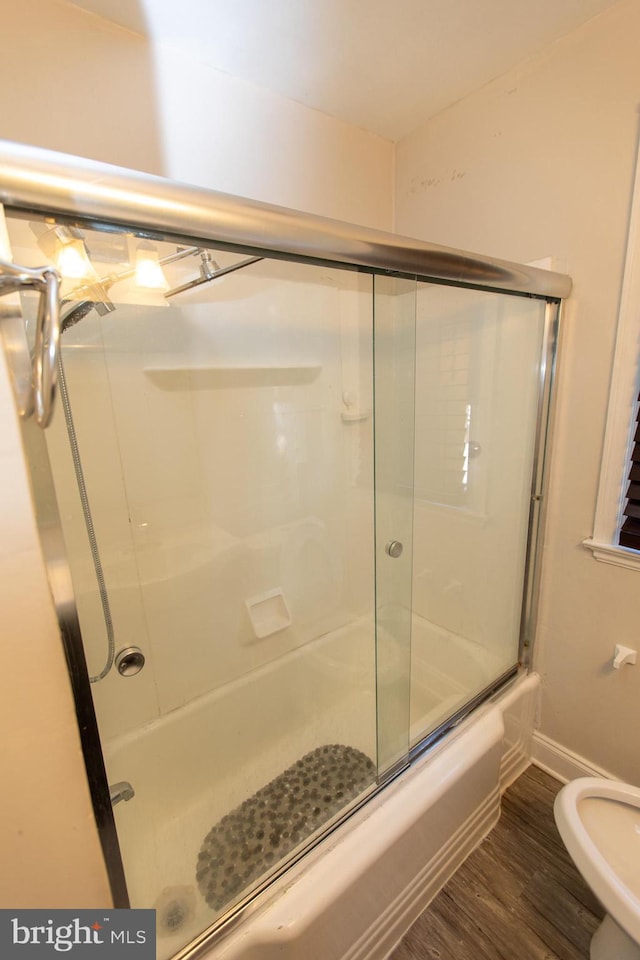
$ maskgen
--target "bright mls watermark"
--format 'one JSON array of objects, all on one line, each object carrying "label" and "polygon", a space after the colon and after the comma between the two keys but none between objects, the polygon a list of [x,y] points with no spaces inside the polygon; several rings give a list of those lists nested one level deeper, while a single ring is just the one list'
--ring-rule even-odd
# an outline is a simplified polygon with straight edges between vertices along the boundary
[{"label": "bright mls watermark", "polygon": [[22,910],[0,909],[0,957],[4,960],[37,960],[49,957],[67,956],[74,960],[156,960],[156,918],[154,910],[132,909],[94,910]]}]

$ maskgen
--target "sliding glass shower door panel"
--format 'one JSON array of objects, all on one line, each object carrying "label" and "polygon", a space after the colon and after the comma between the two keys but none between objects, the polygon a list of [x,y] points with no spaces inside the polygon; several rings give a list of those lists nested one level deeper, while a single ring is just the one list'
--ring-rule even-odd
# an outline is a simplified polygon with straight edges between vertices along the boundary
[{"label": "sliding glass shower door panel", "polygon": [[418,288],[416,339],[416,414],[411,729],[414,744],[518,663],[533,467],[540,392],[545,303],[538,300],[421,283]]},{"label": "sliding glass shower door panel", "polygon": [[381,773],[391,773],[407,761],[409,749],[409,720],[411,675],[413,508],[416,298],[416,280],[376,275],[374,290],[374,368],[376,424],[375,438],[376,548],[376,624],[378,757]]},{"label": "sliding glass shower door panel", "polygon": [[[169,956],[253,891],[375,787],[378,773],[374,575],[372,276],[356,272],[138,239],[130,234],[84,230],[81,239],[91,257],[91,277],[64,280],[61,387],[66,398],[56,411],[47,441],[77,604],[119,840],[132,905],[157,909],[159,956]],[[21,262],[42,262],[36,240],[45,225],[11,220],[12,241]],[[136,267],[141,247],[156,286],[141,286]]]}]

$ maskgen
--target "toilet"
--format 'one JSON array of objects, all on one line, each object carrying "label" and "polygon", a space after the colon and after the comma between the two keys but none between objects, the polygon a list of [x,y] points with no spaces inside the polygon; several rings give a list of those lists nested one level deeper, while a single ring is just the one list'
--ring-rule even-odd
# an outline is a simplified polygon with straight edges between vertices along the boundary
[{"label": "toilet", "polygon": [[591,940],[590,960],[640,960],[640,788],[605,778],[579,778],[565,785],[556,796],[554,814],[561,838],[580,872],[608,913]]}]

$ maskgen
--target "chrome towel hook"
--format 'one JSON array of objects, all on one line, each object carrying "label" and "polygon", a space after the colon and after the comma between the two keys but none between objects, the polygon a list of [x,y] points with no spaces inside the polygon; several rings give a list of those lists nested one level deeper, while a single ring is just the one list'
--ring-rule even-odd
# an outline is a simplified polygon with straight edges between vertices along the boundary
[{"label": "chrome towel hook", "polygon": [[39,293],[34,349],[31,358],[31,379],[29,391],[24,403],[22,412],[24,416],[34,415],[37,423],[43,428],[47,427],[52,417],[57,377],[57,363],[60,335],[60,275],[56,269],[49,265],[37,268],[23,267],[0,259],[0,296],[17,292],[23,289],[33,289]]}]

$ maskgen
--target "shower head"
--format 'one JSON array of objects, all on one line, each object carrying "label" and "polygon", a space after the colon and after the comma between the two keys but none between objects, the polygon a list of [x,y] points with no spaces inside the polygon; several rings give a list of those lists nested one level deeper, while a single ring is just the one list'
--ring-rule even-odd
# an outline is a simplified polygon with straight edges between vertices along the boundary
[{"label": "shower head", "polygon": [[200,264],[200,274],[203,280],[212,279],[215,275],[221,269],[218,263],[213,259],[209,250],[204,249],[200,251],[201,266]]},{"label": "shower head", "polygon": [[73,326],[84,318],[95,308],[99,315],[103,316],[115,310],[115,306],[109,298],[105,288],[100,284],[95,284],[85,290],[86,296],[79,300],[64,300],[62,304],[68,307],[60,316],[60,332],[64,333],[67,329]]},{"label": "shower head", "polygon": [[[60,324],[60,330],[61,334],[84,318],[95,307],[95,302],[90,300],[81,300],[83,301],[73,302],[71,306],[61,315]],[[63,305],[67,305],[69,301],[63,301]]]},{"label": "shower head", "polygon": [[208,250],[200,250],[201,261],[200,271],[200,275],[193,280],[167,291],[164,295],[168,298],[241,269],[262,260],[262,257],[250,257],[238,262],[222,268],[212,258]]}]

